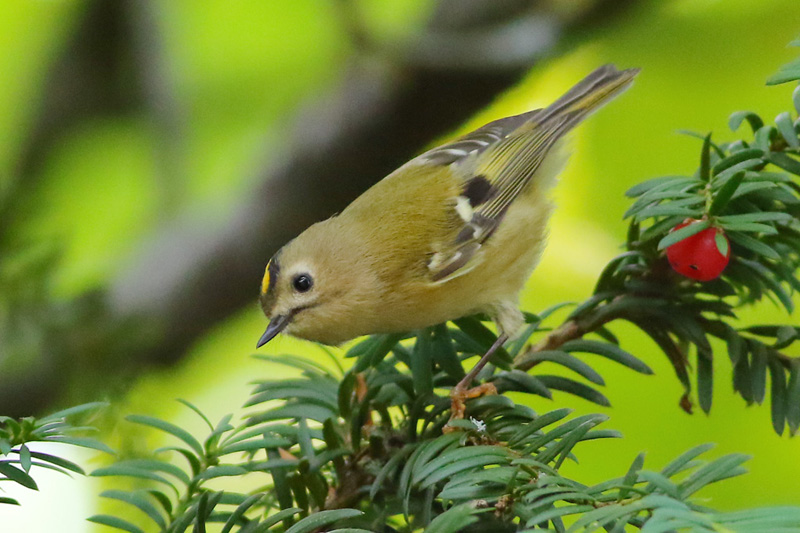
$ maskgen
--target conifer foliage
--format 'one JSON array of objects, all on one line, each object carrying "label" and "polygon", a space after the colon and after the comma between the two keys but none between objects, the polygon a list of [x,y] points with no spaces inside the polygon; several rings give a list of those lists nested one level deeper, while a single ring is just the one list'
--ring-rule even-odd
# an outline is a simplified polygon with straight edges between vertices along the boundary
[{"label": "conifer foliage", "polygon": [[[693,448],[665,465],[649,465],[641,453],[619,477],[592,486],[560,473],[565,462],[576,460],[587,441],[622,437],[605,425],[606,415],[573,416],[568,408],[539,413],[502,393],[513,391],[550,398],[557,389],[604,406],[609,402],[597,388],[605,383],[586,354],[603,357],[644,375],[653,372],[642,360],[646,354],[632,354],[612,329],[622,320],[642,330],[668,359],[685,390],[679,404],[690,412],[694,403],[710,411],[715,365],[732,364],[734,390],[749,403],[761,403],[769,396],[774,430],[780,434],[800,431],[800,358],[789,355],[800,338],[800,327],[789,324],[740,324],[736,313],[744,306],[769,299],[791,313],[800,260],[800,86],[793,94],[794,111],[779,114],[771,125],[752,112],[733,113],[729,127],[740,139],[722,143],[710,134],[700,135],[698,167],[694,175],[657,177],[631,188],[625,251],[606,265],[587,301],[528,314],[525,333],[505,346],[478,379],[493,382],[501,394],[469,401],[465,419],[452,422],[458,431],[442,432],[450,417],[448,392],[465,374],[465,363],[474,362],[497,338],[478,315],[414,333],[371,336],[348,350],[345,366],[334,356],[324,363],[297,356],[258,356],[271,364],[289,365],[299,372],[293,379],[260,381],[254,388],[241,423],[230,414],[214,424],[188,402],[209,428],[202,440],[172,423],[141,415],[127,417],[130,422],[165,432],[170,444],[147,457],[123,458],[91,475],[132,478],[135,490],[106,490],[101,497],[126,503],[139,515],[98,514],[89,520],[125,531],[276,533],[347,532],[410,532],[635,531],[800,531],[800,508],[788,507],[721,512],[702,505],[696,495],[706,486],[742,474],[748,457],[738,454],[709,458],[710,444]],[[41,439],[104,448],[93,440],[64,437],[74,430],[64,422],[71,411],[37,421],[0,420],[0,477],[35,489],[29,470],[34,463],[82,474],[78,465],[28,450],[27,442]],[[711,228],[714,250],[727,260],[711,281],[685,275],[668,260],[666,250]],[[800,62],[793,62],[769,80],[771,84],[800,80]],[[548,373],[557,364],[567,372]]]}]

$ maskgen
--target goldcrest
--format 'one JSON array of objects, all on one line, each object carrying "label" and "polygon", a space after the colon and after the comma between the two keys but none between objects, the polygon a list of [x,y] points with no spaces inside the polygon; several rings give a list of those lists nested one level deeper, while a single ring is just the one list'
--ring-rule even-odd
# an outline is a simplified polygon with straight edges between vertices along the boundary
[{"label": "goldcrest", "polygon": [[261,286],[260,303],[270,322],[258,343],[260,347],[282,332],[296,337],[334,345],[365,334],[401,332],[422,328],[479,312],[487,313],[497,325],[502,342],[519,331],[524,319],[518,307],[519,292],[539,260],[545,244],[548,220],[553,208],[547,195],[566,159],[562,147],[564,135],[594,111],[630,86],[639,69],[618,70],[612,65],[602,66],[591,73],[548,107],[496,120],[458,139],[419,155],[372,186],[339,214],[314,224],[284,246],[268,262]]}]

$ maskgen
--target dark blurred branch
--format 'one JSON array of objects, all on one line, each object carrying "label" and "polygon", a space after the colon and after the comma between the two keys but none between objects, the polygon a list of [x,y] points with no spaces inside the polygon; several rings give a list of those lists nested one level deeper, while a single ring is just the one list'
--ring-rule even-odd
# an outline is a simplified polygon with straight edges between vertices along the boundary
[{"label": "dark blurred branch", "polygon": [[131,68],[135,55],[132,44],[133,38],[127,15],[127,1],[109,2],[96,0],[85,4],[83,15],[78,17],[70,38],[50,70],[46,84],[39,96],[40,111],[18,159],[18,175],[29,180],[37,174],[46,154],[77,124],[89,118],[106,115],[111,116],[132,112],[144,104],[141,81]]},{"label": "dark blurred branch", "polygon": [[159,186],[160,212],[165,220],[172,217],[180,206],[180,201],[186,186],[187,172],[184,160],[186,151],[184,143],[187,118],[183,104],[177,96],[174,86],[175,80],[170,71],[171,67],[165,54],[164,37],[158,29],[158,8],[154,2],[137,0],[126,0],[126,13],[130,20],[134,67],[140,78],[140,88],[148,118],[152,121],[157,138],[154,144],[157,160],[157,182]]},{"label": "dark blurred branch", "polygon": [[[165,226],[132,266],[110,286],[110,308],[103,323],[84,323],[85,333],[72,331],[75,341],[51,355],[73,361],[93,359],[93,364],[79,365],[81,373],[116,376],[104,386],[125,385],[144,365],[174,362],[210,326],[246,305],[255,305],[258,283],[267,259],[278,248],[309,225],[340,210],[365,189],[482,108],[521,77],[537,59],[553,52],[562,32],[607,20],[634,1],[599,0],[588,9],[561,19],[540,8],[547,3],[513,0],[489,2],[442,0],[424,34],[400,58],[396,52],[382,58],[379,49],[354,57],[335,92],[302,112],[291,134],[290,153],[281,161],[263,170],[260,186],[234,210],[233,218],[225,224],[212,224],[199,213],[188,213]],[[149,90],[140,89],[154,115],[170,101],[161,66],[146,64],[142,69]],[[51,379],[26,382],[24,409],[42,410],[60,396]],[[23,407],[13,400],[24,392],[0,377],[0,412],[16,416]],[[45,106],[42,123],[58,122],[58,114]],[[35,138],[29,153],[39,153],[49,147],[40,138]],[[53,71],[60,72],[75,59],[68,53]],[[91,338],[93,355],[79,337]],[[137,34],[149,30],[142,24],[134,26]],[[43,128],[54,132],[63,131],[63,125]],[[158,40],[146,39],[147,45],[158,45]],[[62,122],[73,115],[62,111]],[[596,17],[598,10],[608,13],[604,18]],[[151,55],[137,55],[141,63]],[[90,31],[88,17],[83,30]]]}]

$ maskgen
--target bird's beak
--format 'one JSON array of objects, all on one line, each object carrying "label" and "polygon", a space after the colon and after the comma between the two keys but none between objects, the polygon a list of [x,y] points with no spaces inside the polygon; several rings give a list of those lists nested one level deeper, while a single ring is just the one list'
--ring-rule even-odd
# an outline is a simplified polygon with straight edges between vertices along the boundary
[{"label": "bird's beak", "polygon": [[270,321],[264,333],[259,340],[256,347],[259,348],[271,340],[287,327],[291,320],[291,314],[285,315],[275,315]]}]

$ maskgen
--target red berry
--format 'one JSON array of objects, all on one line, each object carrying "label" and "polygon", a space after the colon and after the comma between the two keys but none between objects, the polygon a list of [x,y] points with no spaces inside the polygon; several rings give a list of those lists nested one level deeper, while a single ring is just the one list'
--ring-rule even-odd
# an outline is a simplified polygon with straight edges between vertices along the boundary
[{"label": "red berry", "polygon": [[[667,257],[672,268],[677,272],[689,278],[700,281],[708,281],[717,278],[724,270],[729,263],[730,255],[730,244],[722,229],[711,227],[703,230],[691,236],[668,247],[666,251]],[[688,219],[673,228],[672,232],[700,221]]]}]

